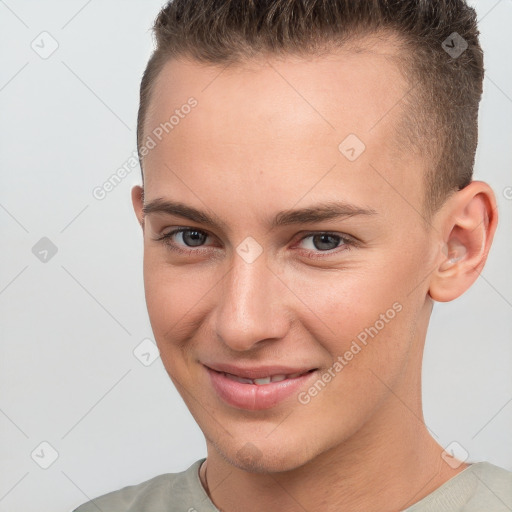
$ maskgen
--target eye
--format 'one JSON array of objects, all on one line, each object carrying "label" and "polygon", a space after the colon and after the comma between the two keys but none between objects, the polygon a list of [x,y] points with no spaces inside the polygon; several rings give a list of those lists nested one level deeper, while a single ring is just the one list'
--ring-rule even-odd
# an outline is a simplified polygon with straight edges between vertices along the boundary
[{"label": "eye", "polygon": [[[209,235],[204,231],[194,228],[180,227],[162,235],[155,241],[162,241],[167,248],[184,253],[195,253],[200,252],[197,250],[187,248],[200,248]],[[181,238],[181,243],[177,243],[173,240],[176,234],[179,236],[175,238]]]},{"label": "eye", "polygon": [[[299,244],[303,243],[307,252],[313,252],[313,254],[317,253],[319,255],[314,255],[311,257],[323,257],[323,253],[328,253],[324,256],[329,256],[334,253],[338,253],[342,251],[350,249],[357,244],[352,238],[340,234],[327,232],[316,232],[314,233],[310,233],[300,239]],[[335,250],[341,248],[340,250]]]},{"label": "eye", "polygon": [[[348,250],[357,245],[357,241],[350,236],[328,232],[313,232],[306,235],[301,238],[298,245],[305,244],[300,250],[308,255],[308,257],[315,258],[327,257],[340,252]],[[179,252],[183,254],[197,254],[202,252],[202,248],[205,242],[210,236],[207,232],[199,229],[187,227],[180,227],[162,235],[154,240],[163,242],[168,249]]]}]

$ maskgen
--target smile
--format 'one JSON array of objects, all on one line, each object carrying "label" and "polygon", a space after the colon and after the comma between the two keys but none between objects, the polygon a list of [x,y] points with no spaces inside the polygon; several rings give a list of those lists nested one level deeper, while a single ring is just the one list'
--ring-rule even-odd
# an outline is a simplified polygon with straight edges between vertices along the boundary
[{"label": "smile", "polygon": [[293,395],[297,395],[301,389],[306,387],[310,381],[316,379],[317,369],[309,369],[283,373],[282,368],[277,372],[268,368],[237,370],[237,374],[225,371],[217,370],[204,366],[208,374],[210,384],[217,397],[225,404],[238,409],[251,410],[259,410],[268,409],[284,403],[286,399]]},{"label": "smile", "polygon": [[303,373],[298,372],[296,373],[285,375],[287,374],[281,374],[273,375],[261,378],[253,379],[241,377],[230,373],[222,372],[227,378],[245,384],[266,385],[272,382],[279,382],[283,381],[287,379],[293,379],[299,377],[304,374],[315,370],[309,370]]}]

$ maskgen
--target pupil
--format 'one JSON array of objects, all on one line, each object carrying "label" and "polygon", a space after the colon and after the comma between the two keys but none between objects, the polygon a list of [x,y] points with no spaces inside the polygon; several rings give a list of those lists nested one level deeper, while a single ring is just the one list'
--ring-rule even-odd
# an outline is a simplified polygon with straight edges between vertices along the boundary
[{"label": "pupil", "polygon": [[[335,236],[326,234],[322,234],[320,235],[315,235],[313,238],[313,242],[316,248],[320,250],[329,250],[335,248],[337,244]],[[334,244],[333,247],[326,247],[321,245],[327,243],[325,244],[329,245],[329,239],[334,240],[334,242],[331,242],[331,245]],[[317,242],[320,241],[319,243]]]},{"label": "pupil", "polygon": [[[183,237],[186,244],[192,246],[197,246],[201,245],[204,241],[204,239],[205,235],[197,231],[187,231],[183,233]],[[191,243],[188,242],[191,240]]]}]

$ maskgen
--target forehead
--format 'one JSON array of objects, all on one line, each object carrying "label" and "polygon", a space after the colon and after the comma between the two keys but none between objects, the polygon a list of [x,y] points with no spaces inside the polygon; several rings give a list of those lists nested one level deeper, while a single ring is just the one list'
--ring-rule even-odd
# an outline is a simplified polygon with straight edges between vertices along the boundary
[{"label": "forehead", "polygon": [[[396,65],[396,47],[381,41],[379,45],[341,50],[320,57],[276,56],[258,57],[242,64],[210,65],[184,59],[167,61],[154,86],[145,124],[145,136],[154,137],[156,145],[144,159],[146,197],[176,197],[176,191],[197,203],[191,186],[205,198],[229,196],[231,200],[237,197],[246,204],[257,195],[261,206],[262,194],[270,201],[279,201],[285,207],[307,195],[316,200],[322,198],[325,191],[339,191],[338,197],[355,202],[372,197],[374,204],[388,202],[390,208],[397,206],[397,188],[402,188],[410,201],[420,200],[419,171],[413,174],[406,160],[396,161],[392,152],[397,124],[401,114],[401,102],[409,87]],[[355,152],[364,150],[356,160],[347,159],[346,146],[354,146]],[[183,108],[191,97],[196,104],[193,108]],[[284,196],[290,198],[286,205],[282,203]],[[171,127],[168,119],[175,114]]]}]

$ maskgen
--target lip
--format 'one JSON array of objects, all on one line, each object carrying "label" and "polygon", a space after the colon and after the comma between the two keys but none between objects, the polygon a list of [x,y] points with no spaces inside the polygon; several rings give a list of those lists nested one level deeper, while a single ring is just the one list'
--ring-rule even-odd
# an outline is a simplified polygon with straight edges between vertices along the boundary
[{"label": "lip", "polygon": [[226,363],[202,363],[208,368],[215,371],[229,373],[243,378],[256,379],[274,375],[291,375],[297,373],[304,373],[314,369],[310,367],[293,367],[278,365],[252,366],[238,366]]},{"label": "lip", "polygon": [[[224,368],[230,366],[231,371],[213,369],[205,365],[213,388],[221,399],[228,404],[239,409],[252,410],[260,410],[272,408],[282,402],[293,394],[297,394],[301,388],[307,385],[308,381],[316,377],[317,370],[307,369],[300,369],[278,366],[273,366],[253,368],[241,368],[228,365],[215,365]],[[271,375],[298,373],[302,371],[308,372],[296,377],[261,385],[238,382],[227,377],[224,373],[231,373],[240,377],[256,379]]]}]

